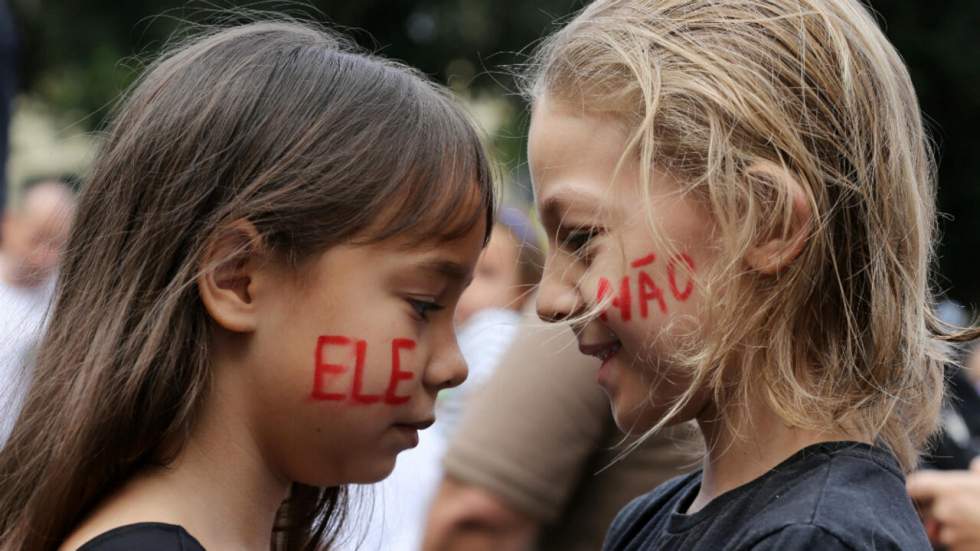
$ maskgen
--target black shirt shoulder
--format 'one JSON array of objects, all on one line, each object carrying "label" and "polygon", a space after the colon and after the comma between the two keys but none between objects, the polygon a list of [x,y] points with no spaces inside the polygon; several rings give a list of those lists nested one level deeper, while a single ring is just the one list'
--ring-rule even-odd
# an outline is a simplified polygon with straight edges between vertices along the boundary
[{"label": "black shirt shoulder", "polygon": [[646,527],[652,523],[658,512],[671,510],[672,505],[690,491],[692,485],[696,490],[700,482],[701,471],[699,470],[687,474],[678,476],[663,483],[652,491],[634,498],[631,502],[618,513],[608,531],[603,547],[604,551],[610,550],[627,549],[626,545],[640,537]]},{"label": "black shirt shoulder", "polygon": [[701,473],[697,472],[672,480],[650,493],[635,500],[621,512],[610,529],[604,548],[608,551],[648,551],[674,549],[780,550],[809,549],[852,550],[863,549],[930,550],[923,528],[905,491],[904,478],[893,456],[883,449],[853,442],[833,442],[808,446],[759,478],[718,497],[697,513],[685,514],[700,489]]},{"label": "black shirt shoulder", "polygon": [[127,525],[110,530],[92,539],[80,547],[77,551],[129,551],[133,550],[148,551],[205,551],[203,546],[181,526],[171,524],[147,522]]}]

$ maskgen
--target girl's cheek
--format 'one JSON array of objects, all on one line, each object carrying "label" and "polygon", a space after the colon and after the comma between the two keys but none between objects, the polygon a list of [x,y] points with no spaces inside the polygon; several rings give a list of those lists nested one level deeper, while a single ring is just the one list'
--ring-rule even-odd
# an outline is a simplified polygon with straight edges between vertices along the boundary
[{"label": "girl's cheek", "polygon": [[610,317],[626,323],[644,320],[659,316],[666,316],[681,305],[691,299],[694,289],[695,262],[689,254],[683,252],[664,258],[652,250],[629,259],[626,273],[618,276],[596,275],[590,284],[592,304],[604,306],[600,318],[607,322]]},{"label": "girl's cheek", "polygon": [[[379,346],[377,342],[369,349],[367,340],[341,335],[322,335],[317,340],[313,355],[312,382],[309,398],[314,401],[340,402],[355,405],[384,404],[394,406],[403,405],[410,400],[410,383],[419,377],[418,371],[414,369],[416,341],[410,338],[393,338],[388,346]],[[368,373],[369,369],[375,369],[386,366],[380,358],[368,358],[369,354],[382,354],[387,361],[387,369],[381,378],[378,373]]]}]

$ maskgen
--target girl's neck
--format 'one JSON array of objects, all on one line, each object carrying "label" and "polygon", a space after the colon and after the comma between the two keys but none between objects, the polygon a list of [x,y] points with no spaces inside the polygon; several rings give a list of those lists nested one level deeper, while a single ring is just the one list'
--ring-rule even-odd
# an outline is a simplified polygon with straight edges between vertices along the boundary
[{"label": "girl's neck", "polygon": [[711,408],[698,416],[698,423],[704,437],[707,452],[703,461],[703,474],[699,492],[686,513],[695,513],[719,496],[759,477],[807,446],[824,442],[852,440],[870,443],[868,439],[847,431],[818,431],[789,426],[764,404],[758,403],[742,410],[745,420],[740,426],[737,435]]},{"label": "girl's neck", "polygon": [[270,473],[258,447],[248,438],[249,432],[234,426],[235,420],[219,419],[207,427],[202,427],[188,443],[171,465],[146,472],[141,478],[149,489],[153,489],[175,506],[185,520],[180,523],[208,549],[268,549],[277,511],[288,493],[289,482]]},{"label": "girl's neck", "polygon": [[212,393],[193,433],[172,462],[165,466],[150,468],[136,475],[98,508],[66,542],[62,549],[72,549],[99,534],[119,526],[141,522],[159,522],[181,525],[207,549],[268,549],[277,510],[287,495],[290,482],[270,471],[239,410],[233,392],[223,394],[216,391],[222,385],[214,385]]}]

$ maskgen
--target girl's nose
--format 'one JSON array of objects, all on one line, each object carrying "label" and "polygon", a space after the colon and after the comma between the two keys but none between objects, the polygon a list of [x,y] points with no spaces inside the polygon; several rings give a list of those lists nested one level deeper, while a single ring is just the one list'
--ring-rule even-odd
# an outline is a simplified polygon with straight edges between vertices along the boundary
[{"label": "girl's nose", "polygon": [[426,386],[436,391],[459,386],[464,382],[468,374],[468,367],[459,348],[454,330],[447,337],[425,372],[423,381]]},{"label": "girl's nose", "polygon": [[539,286],[536,305],[538,316],[545,322],[556,322],[564,320],[575,315],[581,306],[578,290],[571,280],[568,266],[557,266],[555,261],[549,259],[546,263]]}]

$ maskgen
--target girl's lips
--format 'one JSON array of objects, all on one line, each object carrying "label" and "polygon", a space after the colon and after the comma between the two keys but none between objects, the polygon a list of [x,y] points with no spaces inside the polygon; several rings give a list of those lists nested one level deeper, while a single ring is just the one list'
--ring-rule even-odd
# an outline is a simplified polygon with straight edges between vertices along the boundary
[{"label": "girl's lips", "polygon": [[582,354],[588,355],[596,357],[604,362],[617,353],[621,348],[621,342],[617,340],[602,343],[590,344],[579,343],[579,349]]},{"label": "girl's lips", "polygon": [[602,343],[590,344],[584,344],[580,343],[579,347],[580,351],[584,354],[593,356],[601,360],[601,365],[596,375],[597,379],[597,383],[606,388],[610,388],[612,378],[610,360],[621,350],[622,345],[619,339]]},{"label": "girl's lips", "polygon": [[393,426],[399,434],[405,439],[408,448],[413,448],[418,445],[419,441],[418,429],[409,424],[397,424]]},{"label": "girl's lips", "polygon": [[411,429],[420,431],[424,430],[432,426],[435,421],[434,419],[427,419],[419,422],[396,423],[395,426],[399,428],[404,428]]},{"label": "girl's lips", "polygon": [[434,423],[434,419],[429,419],[418,422],[398,423],[394,424],[394,427],[397,431],[406,441],[407,447],[412,448],[416,447],[419,442],[419,431],[424,430],[429,427]]}]

